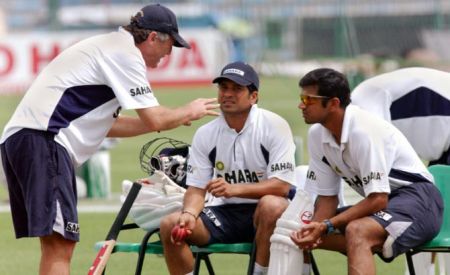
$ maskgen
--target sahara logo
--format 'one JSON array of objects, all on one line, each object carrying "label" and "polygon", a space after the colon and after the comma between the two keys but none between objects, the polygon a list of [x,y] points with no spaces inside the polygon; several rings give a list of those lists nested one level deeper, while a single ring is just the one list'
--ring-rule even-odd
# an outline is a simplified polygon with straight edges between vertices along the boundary
[{"label": "sahara logo", "polygon": [[351,187],[361,187],[368,184],[372,181],[374,180],[379,181],[381,180],[383,173],[379,172],[370,172],[369,174],[361,178],[357,175],[356,175],[353,177],[352,178],[342,177]]}]

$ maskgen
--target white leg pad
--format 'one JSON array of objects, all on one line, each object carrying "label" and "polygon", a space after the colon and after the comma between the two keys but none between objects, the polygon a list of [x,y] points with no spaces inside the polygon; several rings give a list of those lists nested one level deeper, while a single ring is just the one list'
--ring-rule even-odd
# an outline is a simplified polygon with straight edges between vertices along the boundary
[{"label": "white leg pad", "polygon": [[292,246],[281,243],[272,243],[270,249],[270,259],[269,264],[268,275],[298,275],[299,271],[303,271],[303,254],[302,250]]},{"label": "white leg pad", "polygon": [[440,271],[440,274],[445,274],[450,275],[450,253],[438,253],[439,257],[439,261],[441,261],[441,258],[445,265],[445,273],[442,273],[442,271]]},{"label": "white leg pad", "polygon": [[[414,254],[412,258],[416,275],[429,275],[430,265],[432,264],[431,261],[431,253],[429,252],[421,252],[423,253]],[[409,275],[409,270],[408,272],[407,264],[406,264],[405,275]]]},{"label": "white leg pad", "polygon": [[270,255],[268,275],[296,275],[303,270],[303,251],[296,246],[290,238],[291,232],[299,230],[303,225],[309,222],[312,217],[313,211],[313,203],[310,195],[301,189],[297,189],[297,192],[293,200],[277,222],[273,235],[271,237]]}]

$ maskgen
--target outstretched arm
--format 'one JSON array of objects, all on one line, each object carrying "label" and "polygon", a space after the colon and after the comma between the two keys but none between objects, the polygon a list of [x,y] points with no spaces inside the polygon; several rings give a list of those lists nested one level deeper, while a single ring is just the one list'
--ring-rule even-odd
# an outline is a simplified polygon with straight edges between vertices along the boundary
[{"label": "outstretched arm", "polygon": [[199,98],[181,107],[173,109],[162,106],[152,107],[136,110],[139,116],[139,118],[120,116],[113,125],[108,134],[108,137],[127,137],[139,135],[154,131],[168,130],[183,125],[189,125],[193,121],[208,115],[212,116],[216,116],[219,114],[213,110],[220,106],[216,103],[217,99],[213,98],[206,99],[202,98]]}]

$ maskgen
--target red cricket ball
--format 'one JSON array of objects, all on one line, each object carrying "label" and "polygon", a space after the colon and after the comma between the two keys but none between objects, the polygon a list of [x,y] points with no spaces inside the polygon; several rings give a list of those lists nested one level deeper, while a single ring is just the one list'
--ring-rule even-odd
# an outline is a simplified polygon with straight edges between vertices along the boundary
[{"label": "red cricket ball", "polygon": [[178,225],[175,225],[172,230],[171,233],[171,237],[173,242],[175,243],[179,243],[183,241],[190,233],[191,232],[187,229]]}]

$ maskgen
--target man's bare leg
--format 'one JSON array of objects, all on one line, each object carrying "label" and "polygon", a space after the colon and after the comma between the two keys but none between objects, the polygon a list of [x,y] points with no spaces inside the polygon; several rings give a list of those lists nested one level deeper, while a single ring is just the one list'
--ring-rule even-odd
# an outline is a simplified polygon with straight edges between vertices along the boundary
[{"label": "man's bare leg", "polygon": [[376,275],[376,270],[375,262],[372,251],[381,250],[383,244],[387,237],[387,233],[381,225],[371,218],[365,217],[351,222],[347,225],[345,233],[347,255],[348,261],[348,275]]},{"label": "man's bare leg", "polygon": [[[175,275],[184,275],[193,271],[194,263],[194,258],[189,246],[185,241],[178,245],[171,242],[171,231],[178,221],[181,212],[176,212],[163,218],[160,225],[160,236],[163,246],[165,260],[170,274]],[[186,239],[189,243],[201,245],[207,243],[209,239],[209,233],[201,221],[201,219],[198,219],[193,233]]]},{"label": "man's bare leg", "polygon": [[51,236],[40,237],[41,249],[41,257],[39,273],[41,275],[70,275],[70,264],[74,249],[75,249],[76,242],[69,240],[64,239],[59,233],[54,232]]},{"label": "man's bare leg", "polygon": [[262,197],[258,203],[257,209],[255,211],[255,216],[254,221],[256,229],[255,241],[257,246],[256,255],[256,262],[263,267],[267,267],[269,263],[270,251],[270,239],[276,226],[276,222],[278,219],[286,209],[288,205],[287,199],[277,196],[267,195]]}]

